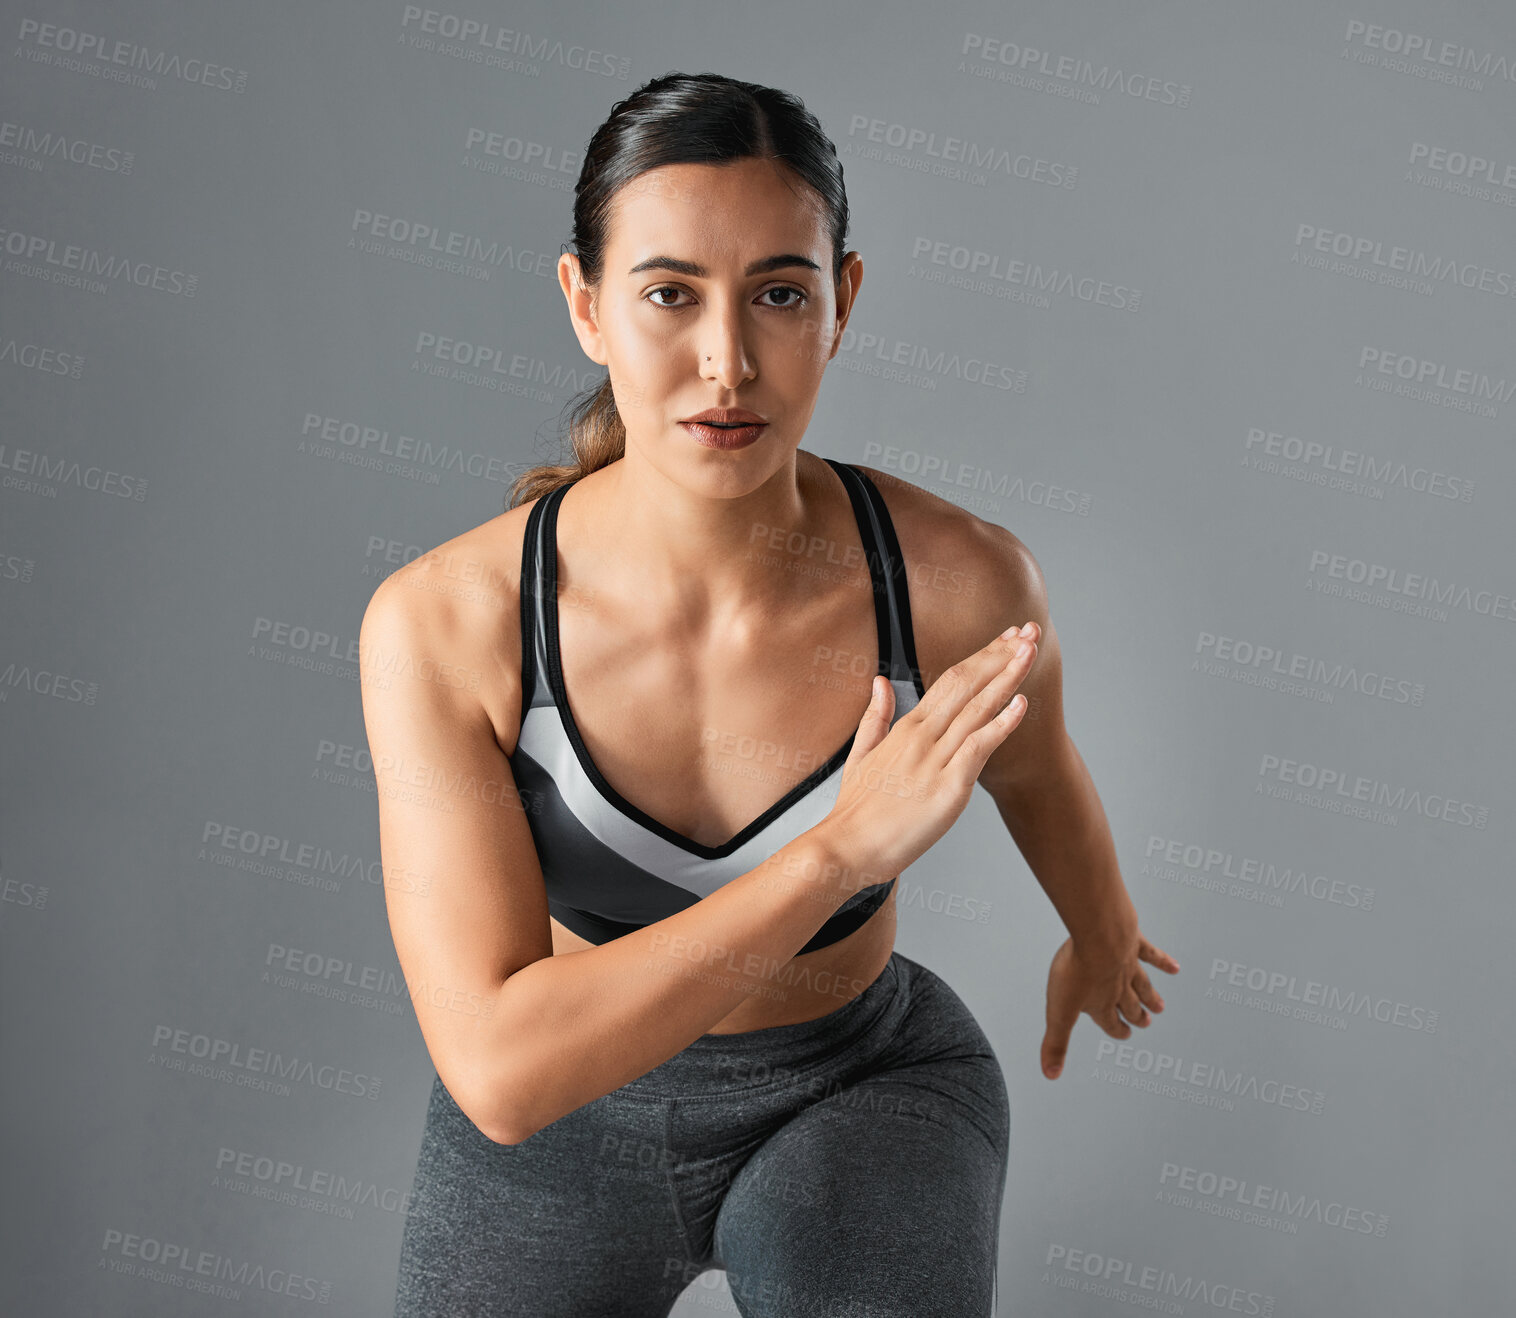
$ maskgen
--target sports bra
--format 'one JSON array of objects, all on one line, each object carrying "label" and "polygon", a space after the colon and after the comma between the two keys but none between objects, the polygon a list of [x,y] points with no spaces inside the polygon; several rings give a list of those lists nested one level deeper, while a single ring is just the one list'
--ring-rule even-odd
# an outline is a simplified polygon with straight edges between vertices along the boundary
[{"label": "sports bra", "polygon": [[[577,727],[566,695],[559,650],[556,524],[566,484],[537,499],[527,519],[523,544],[520,599],[523,711],[516,748],[509,759],[542,868],[551,913],[565,928],[598,945],[677,913],[767,860],[780,848],[820,822],[835,804],[843,766],[857,731],[823,763],[724,843],[708,846],[680,834],[622,797],[595,766]],[[872,580],[879,654],[878,673],[887,676],[895,692],[895,719],[914,707],[924,693],[915,654],[904,565],[893,524],[875,484],[858,468],[827,458],[849,495]],[[803,954],[832,944],[856,930],[885,902],[895,877],[856,891],[800,950]]]}]

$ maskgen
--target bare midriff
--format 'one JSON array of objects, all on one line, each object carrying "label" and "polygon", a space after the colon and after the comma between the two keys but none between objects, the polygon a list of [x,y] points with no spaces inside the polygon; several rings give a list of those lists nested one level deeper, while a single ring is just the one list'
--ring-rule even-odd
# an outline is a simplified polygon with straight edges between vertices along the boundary
[{"label": "bare midriff", "polygon": [[[871,985],[883,971],[893,951],[897,924],[895,900],[898,883],[881,907],[860,927],[837,942],[791,959],[774,974],[772,995],[754,994],[709,1029],[708,1034],[737,1033],[811,1020],[840,1008]],[[550,917],[554,955],[595,946]]]}]

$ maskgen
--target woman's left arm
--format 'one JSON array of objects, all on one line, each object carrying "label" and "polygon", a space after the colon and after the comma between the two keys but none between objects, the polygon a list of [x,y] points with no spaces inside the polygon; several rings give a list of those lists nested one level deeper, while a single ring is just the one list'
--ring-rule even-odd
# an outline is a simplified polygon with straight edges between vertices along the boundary
[{"label": "woman's left arm", "polygon": [[[1172,974],[1179,970],[1178,962],[1142,936],[1135,908],[1121,878],[1108,823],[1087,768],[1067,733],[1060,735],[1047,758],[1029,751],[1029,742],[1014,748],[1016,735],[1027,730],[1038,707],[1030,693],[1028,714],[1016,731],[997,751],[1020,749],[1024,765],[1034,762],[1041,766],[1034,777],[995,777],[987,766],[979,781],[990,793],[1017,846],[1071,934],[1055,953],[1048,978],[1046,1028],[1041,1048],[1041,1070],[1051,1080],[1061,1073],[1072,1029],[1082,1011],[1114,1038],[1127,1039],[1133,1025],[1145,1027],[1151,1022],[1147,1011],[1162,1012],[1164,1002],[1141,966],[1144,961]],[[1041,638],[1033,675],[1046,653]],[[1033,684],[1031,674],[1020,690]]]},{"label": "woman's left arm", "polygon": [[999,626],[1018,621],[1037,646],[1036,658],[1019,688],[1029,703],[1021,724],[990,756],[978,780],[990,794],[1015,842],[1070,934],[1054,955],[1048,978],[1046,1024],[1040,1059],[1043,1074],[1052,1080],[1061,1073],[1072,1029],[1083,1012],[1115,1039],[1129,1039],[1133,1025],[1145,1028],[1165,1004],[1143,969],[1144,962],[1173,975],[1180,965],[1142,936],[1134,906],[1122,880],[1110,829],[1091,775],[1065,727],[1062,703],[1062,667],[1058,636],[1049,617],[1044,579],[1033,555],[1015,536],[999,527],[987,551],[982,580],[990,585],[991,615],[975,626]]},{"label": "woman's left arm", "polygon": [[1073,1026],[1084,1011],[1110,1036],[1123,1040],[1164,1005],[1142,966],[1144,962],[1173,975],[1179,964],[1141,935],[1136,911],[1122,881],[1110,829],[1093,782],[1064,725],[1060,644],[1050,617],[1044,576],[1032,552],[1007,527],[981,518],[884,470],[864,469],[888,498],[905,557],[923,686],[929,687],[950,664],[980,649],[1005,628],[1023,624],[1038,650],[1018,690],[1029,702],[1021,721],[988,758],[977,781],[989,792],[1020,851],[1070,933],[1050,965],[1041,1069],[1050,1080],[1060,1075]]}]

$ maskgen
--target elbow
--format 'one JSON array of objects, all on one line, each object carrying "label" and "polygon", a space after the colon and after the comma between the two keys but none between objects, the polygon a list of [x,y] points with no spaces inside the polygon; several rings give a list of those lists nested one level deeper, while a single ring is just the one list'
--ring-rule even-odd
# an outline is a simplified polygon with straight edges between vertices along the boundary
[{"label": "elbow", "polygon": [[518,1115],[513,1115],[507,1118],[498,1119],[483,1125],[475,1122],[477,1129],[495,1144],[507,1146],[522,1143],[540,1130],[543,1123],[525,1120]]},{"label": "elbow", "polygon": [[490,1071],[471,1065],[463,1067],[438,1068],[443,1085],[457,1110],[483,1136],[494,1144],[509,1145],[519,1143],[533,1133],[514,1099],[514,1089],[498,1069]]},{"label": "elbow", "polygon": [[484,1124],[475,1123],[477,1129],[494,1144],[505,1146],[515,1145],[524,1141],[533,1132],[512,1125]]},{"label": "elbow", "polygon": [[515,1104],[504,1108],[497,1104],[484,1121],[475,1121],[476,1128],[495,1144],[508,1146],[521,1143],[535,1133],[539,1125],[528,1120]]},{"label": "elbow", "polygon": [[506,1146],[519,1144],[536,1131],[529,1124],[519,1119],[515,1114],[496,1111],[485,1112],[476,1107],[461,1110],[480,1134],[493,1143]]},{"label": "elbow", "polygon": [[475,1052],[464,1083],[470,1103],[458,1103],[474,1126],[493,1143],[506,1146],[521,1143],[562,1114],[552,1110],[553,1099],[545,1092],[543,1062],[532,1046],[531,1031],[519,1025],[520,1016],[513,1016],[510,1022],[503,1022],[484,1052]]},{"label": "elbow", "polygon": [[514,1096],[513,1087],[498,1080],[486,1095],[462,1110],[478,1131],[493,1143],[507,1146],[521,1143],[537,1131],[542,1123],[531,1120]]}]

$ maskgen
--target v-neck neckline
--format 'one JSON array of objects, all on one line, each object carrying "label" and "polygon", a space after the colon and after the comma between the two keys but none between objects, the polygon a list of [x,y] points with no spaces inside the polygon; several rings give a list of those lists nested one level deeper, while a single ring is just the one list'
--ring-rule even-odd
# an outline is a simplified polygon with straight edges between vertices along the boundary
[{"label": "v-neck neckline", "polygon": [[[543,587],[540,598],[546,642],[547,675],[562,727],[584,772],[603,798],[622,814],[650,832],[696,856],[707,859],[725,858],[752,839],[840,768],[856,740],[856,729],[823,763],[725,841],[714,845],[701,843],[677,831],[626,799],[610,784],[591,757],[570,708],[561,665],[557,580],[557,518],[559,506],[570,485],[554,490],[545,509],[541,531]],[[876,674],[889,675],[891,633],[885,570],[878,544],[870,526],[863,494],[852,482],[861,480],[856,473],[843,474],[842,464],[825,457],[842,482],[852,508],[871,579],[877,638]]]}]

